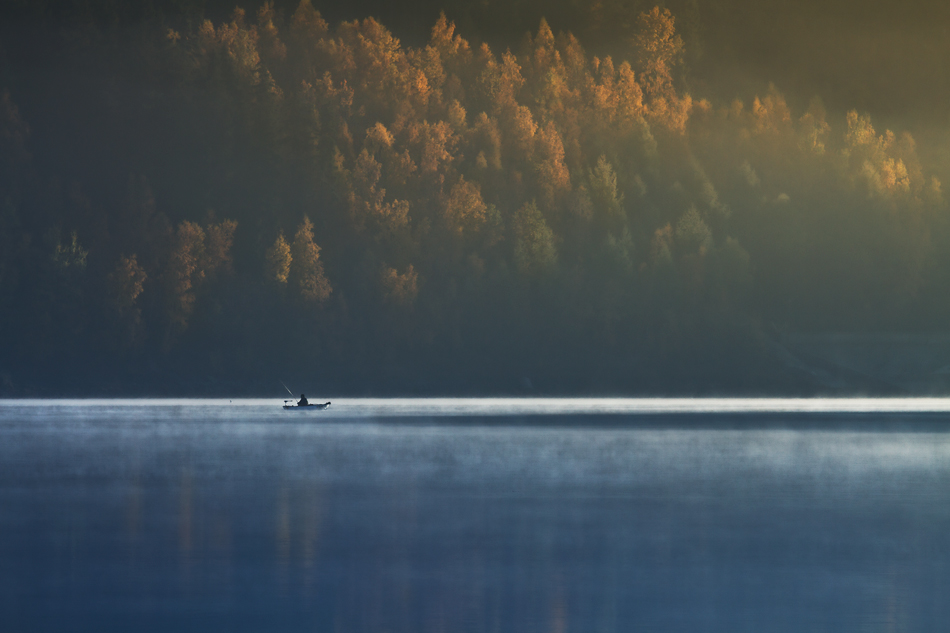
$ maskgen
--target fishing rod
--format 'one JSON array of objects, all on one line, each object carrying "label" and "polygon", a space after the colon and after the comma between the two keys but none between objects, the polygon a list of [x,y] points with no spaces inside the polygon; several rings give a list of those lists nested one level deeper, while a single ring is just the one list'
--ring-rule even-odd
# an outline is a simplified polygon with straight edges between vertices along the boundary
[{"label": "fishing rod", "polygon": [[289,388],[281,381],[280,381],[281,383],[285,388],[292,397],[296,398],[295,394],[289,390]]}]

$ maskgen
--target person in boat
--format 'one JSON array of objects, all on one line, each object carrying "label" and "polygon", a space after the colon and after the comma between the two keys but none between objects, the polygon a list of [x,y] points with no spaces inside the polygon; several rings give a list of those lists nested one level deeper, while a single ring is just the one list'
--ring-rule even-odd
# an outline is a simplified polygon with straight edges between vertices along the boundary
[{"label": "person in boat", "polygon": [[299,405],[297,406],[309,406],[309,402],[306,397],[305,394],[301,394],[301,398],[297,404]]}]

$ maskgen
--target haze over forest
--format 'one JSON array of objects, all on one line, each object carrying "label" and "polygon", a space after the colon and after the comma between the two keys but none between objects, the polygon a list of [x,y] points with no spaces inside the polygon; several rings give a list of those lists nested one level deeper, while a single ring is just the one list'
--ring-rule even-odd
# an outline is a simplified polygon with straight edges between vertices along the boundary
[{"label": "haze over forest", "polygon": [[[813,393],[849,389],[899,393],[903,387],[850,360],[847,380],[834,375],[839,366],[793,342],[845,335],[870,340],[897,333],[939,357],[950,321],[950,215],[943,183],[950,182],[950,8],[942,4],[691,2],[429,0],[402,6],[392,3],[248,2],[102,2],[8,2],[0,12],[0,394],[274,394],[283,380],[308,391],[354,394],[532,394]],[[950,356],[932,360],[921,389],[945,388]]]}]

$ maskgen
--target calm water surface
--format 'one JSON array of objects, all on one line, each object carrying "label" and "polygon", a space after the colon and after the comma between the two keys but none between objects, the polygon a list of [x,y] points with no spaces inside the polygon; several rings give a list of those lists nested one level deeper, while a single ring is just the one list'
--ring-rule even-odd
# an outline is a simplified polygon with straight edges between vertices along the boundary
[{"label": "calm water surface", "polygon": [[0,401],[0,631],[321,631],[347,633],[702,631],[945,631],[950,614],[950,400],[636,400],[518,400],[336,401],[327,412],[282,412],[277,401]]}]

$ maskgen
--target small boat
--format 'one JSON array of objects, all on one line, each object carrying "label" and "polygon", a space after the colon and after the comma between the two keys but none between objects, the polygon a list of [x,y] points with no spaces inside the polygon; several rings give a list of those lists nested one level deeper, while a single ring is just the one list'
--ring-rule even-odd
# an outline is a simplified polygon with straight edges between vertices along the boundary
[{"label": "small boat", "polygon": [[302,405],[296,404],[296,400],[284,400],[283,410],[325,410],[330,406],[331,402]]}]

